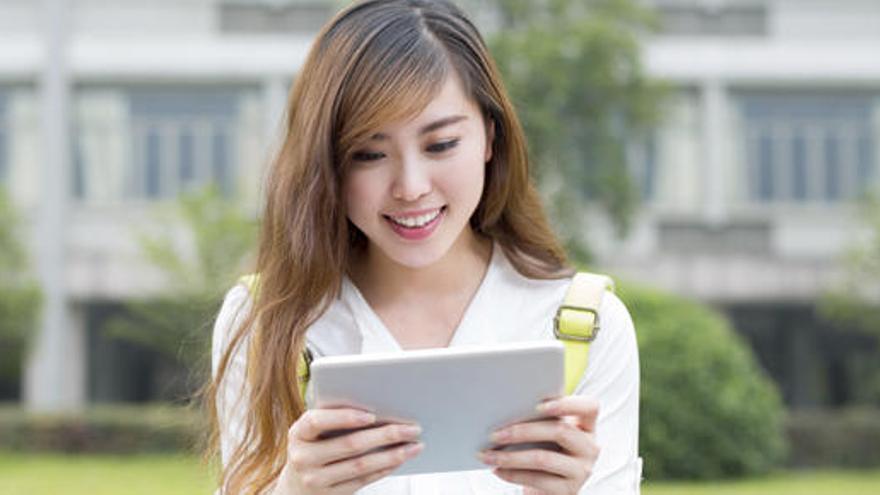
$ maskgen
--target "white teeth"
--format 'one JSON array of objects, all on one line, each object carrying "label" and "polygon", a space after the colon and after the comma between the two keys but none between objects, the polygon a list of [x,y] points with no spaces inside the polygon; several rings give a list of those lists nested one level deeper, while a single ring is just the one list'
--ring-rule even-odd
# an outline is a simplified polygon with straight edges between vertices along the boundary
[{"label": "white teeth", "polygon": [[439,215],[441,210],[439,209],[433,212],[413,217],[390,217],[394,222],[409,228],[416,228],[421,227],[432,221]]}]

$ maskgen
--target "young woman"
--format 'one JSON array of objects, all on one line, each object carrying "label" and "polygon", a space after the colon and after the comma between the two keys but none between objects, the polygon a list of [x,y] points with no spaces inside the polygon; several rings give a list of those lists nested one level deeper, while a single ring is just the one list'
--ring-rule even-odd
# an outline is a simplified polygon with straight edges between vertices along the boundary
[{"label": "young woman", "polygon": [[[390,477],[395,468],[421,451],[418,429],[395,424],[366,429],[340,437],[321,440],[324,431],[369,425],[376,418],[355,409],[306,409],[296,384],[297,362],[305,347],[315,356],[545,339],[553,339],[552,319],[574,275],[550,227],[529,177],[524,135],[495,67],[477,30],[457,8],[443,0],[366,0],[341,12],[321,30],[292,90],[287,109],[286,138],[271,168],[256,267],[260,283],[250,288],[239,284],[228,291],[214,328],[213,375],[208,397],[214,428],[214,446],[222,458],[221,489],[222,493],[327,494],[365,494],[638,493],[641,467],[637,453],[639,372],[635,333],[626,308],[613,294],[607,293],[600,308],[601,330],[590,349],[589,365],[575,393],[545,404],[552,420],[519,424],[492,436],[496,445],[551,440],[561,447],[560,452],[536,449],[482,456],[486,470]],[[376,452],[376,447],[401,443],[402,447]]]}]

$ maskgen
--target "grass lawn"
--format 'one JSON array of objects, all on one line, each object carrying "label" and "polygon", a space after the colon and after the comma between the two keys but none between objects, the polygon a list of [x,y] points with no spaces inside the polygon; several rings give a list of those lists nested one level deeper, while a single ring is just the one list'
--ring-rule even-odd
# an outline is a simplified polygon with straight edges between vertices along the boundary
[{"label": "grass lawn", "polygon": [[[73,456],[0,453],[0,495],[53,495],[61,493],[68,495],[114,495],[122,493],[134,495],[175,495],[210,494],[212,485],[205,469],[196,458],[187,456],[159,455],[117,456]],[[877,495],[880,491],[880,470],[873,471],[789,472],[762,479],[734,482],[678,483],[644,482],[642,494],[649,495]]]},{"label": "grass lawn", "polygon": [[52,454],[20,454],[0,453],[0,495],[47,495],[54,494],[81,495],[116,495],[120,494],[143,495],[179,495],[210,494],[212,486],[207,471],[197,458],[189,456],[159,455],[113,456],[71,456]]},{"label": "grass lawn", "polygon": [[880,469],[872,471],[823,471],[785,472],[764,478],[741,481],[709,482],[697,483],[643,482],[642,495],[850,495],[880,495]]}]

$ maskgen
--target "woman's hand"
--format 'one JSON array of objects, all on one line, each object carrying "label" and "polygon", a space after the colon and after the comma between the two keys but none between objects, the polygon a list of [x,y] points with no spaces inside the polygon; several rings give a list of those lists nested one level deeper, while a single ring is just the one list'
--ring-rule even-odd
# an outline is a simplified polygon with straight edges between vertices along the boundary
[{"label": "woman's hand", "polygon": [[561,452],[537,448],[515,451],[499,451],[492,449],[482,451],[479,456],[484,463],[497,467],[493,472],[502,479],[526,487],[525,494],[576,495],[591,474],[600,449],[595,441],[594,433],[599,404],[594,400],[579,396],[568,396],[541,404],[538,411],[554,418],[546,420],[518,423],[501,429],[493,433],[490,440],[497,446],[536,442],[552,442],[561,447]]},{"label": "woman's hand", "polygon": [[[290,428],[288,434],[287,462],[276,484],[276,494],[308,495],[349,495],[364,486],[386,476],[422,450],[423,444],[416,442],[421,431],[417,425],[394,424],[376,425],[374,415],[350,408],[308,409]],[[357,429],[336,435],[332,432]],[[389,447],[375,453],[370,451],[383,447]]]}]

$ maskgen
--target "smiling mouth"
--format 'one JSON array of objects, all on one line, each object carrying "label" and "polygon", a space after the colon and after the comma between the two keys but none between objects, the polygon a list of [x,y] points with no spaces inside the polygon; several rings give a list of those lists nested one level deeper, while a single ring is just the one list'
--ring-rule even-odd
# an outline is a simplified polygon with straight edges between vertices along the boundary
[{"label": "smiling mouth", "polygon": [[403,228],[410,229],[420,229],[431,223],[445,211],[446,205],[431,212],[416,216],[404,217],[399,217],[388,215],[383,215],[383,217],[395,224]]}]

